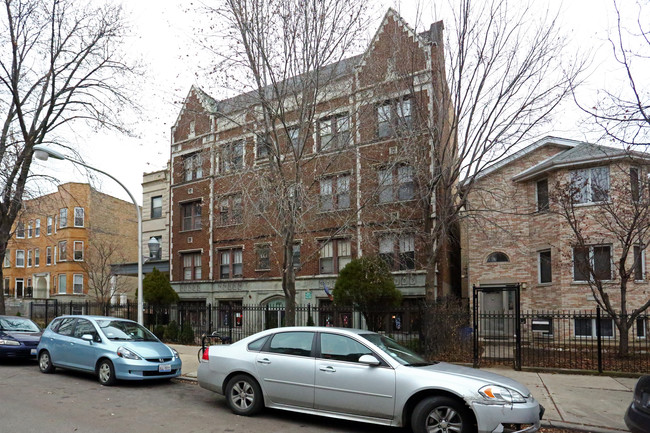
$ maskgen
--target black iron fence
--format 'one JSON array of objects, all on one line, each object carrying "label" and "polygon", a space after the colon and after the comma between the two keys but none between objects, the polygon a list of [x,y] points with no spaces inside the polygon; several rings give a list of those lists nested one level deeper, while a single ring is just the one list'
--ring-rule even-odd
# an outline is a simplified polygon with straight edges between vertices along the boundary
[{"label": "black iron fence", "polygon": [[[367,323],[376,323],[379,331],[429,358],[462,363],[474,363],[477,367],[498,364],[526,367],[604,371],[637,372],[650,372],[650,340],[648,336],[648,315],[637,317],[628,332],[627,347],[613,320],[599,310],[589,311],[522,311],[518,316],[513,313],[480,313],[474,320],[466,305],[439,304],[434,306],[414,305],[401,308],[382,309],[363,314],[353,308],[301,305],[296,308],[296,326],[312,325],[346,327],[367,329]],[[254,305],[236,305],[214,306],[197,303],[180,304],[165,307],[146,305],[144,312],[145,325],[163,339],[188,344],[200,344],[202,336],[214,332],[234,342],[265,329],[280,327],[286,324],[285,309]],[[55,300],[33,300],[29,315],[43,326],[55,317],[64,314],[92,314],[137,319],[137,305],[133,303],[118,305],[105,305],[87,302],[79,303],[72,302],[62,303]],[[520,336],[514,335],[519,328]]]}]

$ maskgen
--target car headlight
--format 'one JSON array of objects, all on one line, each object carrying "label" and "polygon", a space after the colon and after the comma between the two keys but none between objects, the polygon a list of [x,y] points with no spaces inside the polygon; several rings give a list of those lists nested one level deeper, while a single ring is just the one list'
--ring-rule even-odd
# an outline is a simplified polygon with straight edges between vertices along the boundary
[{"label": "car headlight", "polygon": [[122,346],[117,349],[117,355],[126,359],[139,360],[143,359],[138,355],[129,349],[123,346]]},{"label": "car headlight", "polygon": [[176,349],[170,347],[170,349],[171,349],[173,353],[174,359],[176,359],[180,358],[180,356]]},{"label": "car headlight", "polygon": [[497,403],[505,403],[509,404],[516,403],[525,403],[526,399],[523,395],[515,390],[499,386],[493,385],[487,385],[479,389],[479,394],[489,401]]},{"label": "car headlight", "polygon": [[20,346],[20,342],[14,340],[6,339],[0,339],[0,345],[15,346]]}]

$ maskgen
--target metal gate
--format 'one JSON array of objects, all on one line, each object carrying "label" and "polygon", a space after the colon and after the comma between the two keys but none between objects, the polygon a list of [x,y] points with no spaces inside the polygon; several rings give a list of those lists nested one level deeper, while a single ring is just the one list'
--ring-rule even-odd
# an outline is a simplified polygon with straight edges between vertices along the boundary
[{"label": "metal gate", "polygon": [[[476,369],[484,362],[512,362],[514,370],[521,370],[522,363],[521,348],[521,321],[520,298],[520,284],[509,284],[507,285],[473,286],[473,364]],[[498,310],[481,309],[481,302],[485,303],[491,299],[499,299],[504,299],[505,308]]]}]

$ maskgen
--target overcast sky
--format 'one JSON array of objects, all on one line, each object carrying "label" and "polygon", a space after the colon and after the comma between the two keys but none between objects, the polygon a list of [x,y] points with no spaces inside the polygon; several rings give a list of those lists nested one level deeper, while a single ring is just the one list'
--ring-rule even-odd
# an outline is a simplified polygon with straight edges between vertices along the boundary
[{"label": "overcast sky", "polygon": [[[192,12],[187,10],[198,3],[175,0],[122,0],[135,35],[129,40],[129,49],[132,56],[142,60],[146,67],[147,77],[141,89],[141,94],[135,95],[143,107],[142,113],[129,119],[137,136],[129,137],[105,131],[91,131],[71,134],[72,140],[87,163],[112,174],[127,186],[140,203],[142,199],[142,174],[164,168],[170,156],[170,129],[177,117],[183,100],[192,84],[209,87],[202,75],[193,38],[193,24],[196,20]],[[606,43],[607,30],[615,24],[611,0],[549,0],[536,3],[541,7],[562,8],[561,20],[574,49],[594,54],[593,74],[584,90],[588,96],[611,80],[613,63],[606,57],[611,53]],[[565,105],[557,123],[545,134],[577,139],[593,139],[578,126],[577,107]],[[85,173],[72,168],[69,162],[48,163],[48,170],[55,166],[54,173],[61,181],[86,181]],[[126,200],[128,197],[119,186],[109,179],[98,176],[92,184],[100,190]],[[423,19],[426,25],[437,19],[445,20],[444,9],[429,1]],[[411,25],[415,23],[414,2],[406,0],[399,7],[400,13]],[[395,6],[392,1],[377,0],[377,10],[385,11],[389,6]],[[378,20],[369,33],[375,33]],[[46,170],[42,166],[34,166],[35,170]],[[624,4],[632,6],[634,2],[626,0]]]}]

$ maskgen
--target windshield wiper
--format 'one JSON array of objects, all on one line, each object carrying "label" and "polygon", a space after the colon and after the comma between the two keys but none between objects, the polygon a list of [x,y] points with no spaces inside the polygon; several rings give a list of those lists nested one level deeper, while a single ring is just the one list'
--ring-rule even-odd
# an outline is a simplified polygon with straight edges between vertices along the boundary
[{"label": "windshield wiper", "polygon": [[430,363],[432,362],[418,362],[416,363],[412,363],[406,364],[406,366],[417,367],[421,367],[426,366],[433,365],[438,362]]}]

